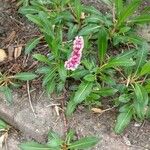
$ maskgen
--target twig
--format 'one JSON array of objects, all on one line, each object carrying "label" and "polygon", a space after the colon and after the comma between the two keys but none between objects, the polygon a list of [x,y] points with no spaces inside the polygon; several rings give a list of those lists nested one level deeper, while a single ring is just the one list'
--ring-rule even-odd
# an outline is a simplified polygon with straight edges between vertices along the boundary
[{"label": "twig", "polygon": [[35,111],[32,104],[31,99],[30,90],[29,85],[29,81],[27,81],[27,90],[29,103],[32,111],[36,119],[36,117],[37,117],[35,113]]},{"label": "twig", "polygon": [[62,105],[60,104],[56,103],[58,104],[50,104],[45,107],[50,107]]}]

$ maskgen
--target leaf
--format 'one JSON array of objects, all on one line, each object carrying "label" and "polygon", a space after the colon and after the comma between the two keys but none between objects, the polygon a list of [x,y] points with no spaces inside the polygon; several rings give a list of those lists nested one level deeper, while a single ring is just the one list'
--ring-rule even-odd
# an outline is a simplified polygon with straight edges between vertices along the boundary
[{"label": "leaf", "polygon": [[8,103],[12,103],[13,98],[12,91],[8,86],[3,86],[5,87],[1,87],[1,89],[3,93],[4,94],[6,99]]},{"label": "leaf", "polygon": [[20,146],[21,150],[53,150],[53,148],[51,148],[46,145],[41,144],[34,142],[25,142],[27,143],[22,143]]},{"label": "leaf", "polygon": [[143,15],[137,16],[131,19],[129,22],[133,23],[142,24],[146,23],[150,23],[150,15],[149,14],[145,14]]},{"label": "leaf", "polygon": [[29,72],[23,72],[19,73],[15,75],[14,74],[14,78],[15,78],[19,80],[26,81],[35,79],[37,76],[36,74]]},{"label": "leaf", "polygon": [[[50,81],[46,83],[47,84],[43,86],[46,86],[46,91],[48,95],[52,94],[54,92],[56,85],[56,83],[54,79],[52,80],[50,80]],[[44,82],[44,84],[45,84],[45,83]]]},{"label": "leaf", "polygon": [[78,90],[77,90],[73,99],[73,101],[77,104],[81,103],[82,101],[86,99],[86,98],[90,93],[92,89],[93,85],[93,83],[89,82],[82,82],[79,86]]},{"label": "leaf", "polygon": [[26,45],[25,50],[25,54],[28,54],[39,44],[41,37],[39,38],[40,37],[36,38],[35,38],[29,41]]},{"label": "leaf", "polygon": [[15,48],[14,53],[14,58],[17,59],[21,54],[22,50],[22,46],[19,46]]},{"label": "leaf", "polygon": [[54,78],[56,74],[55,75],[56,71],[57,68],[52,68],[54,69],[50,70],[49,71],[45,76],[43,79],[43,81],[42,85],[44,86],[48,84],[48,81],[49,83],[52,79],[53,81],[53,77]]},{"label": "leaf", "polygon": [[129,106],[128,111],[122,113],[121,112],[117,118],[117,121],[115,127],[115,132],[119,134],[123,132],[123,131],[130,122],[132,118],[132,114],[133,116],[132,111],[132,107],[130,107]]},{"label": "leaf", "polygon": [[27,20],[29,20],[34,23],[40,27],[42,27],[43,24],[42,23],[41,19],[38,17],[40,16],[34,15],[29,14],[25,16],[29,19]]},{"label": "leaf", "polygon": [[67,116],[70,116],[74,111],[77,105],[83,101],[88,97],[92,90],[93,84],[92,82],[82,82],[79,86],[78,90],[75,92],[75,94],[74,98],[70,100],[67,106],[67,110],[66,112]]},{"label": "leaf", "polygon": [[4,121],[0,119],[0,132],[2,129],[6,129],[8,126],[7,125]]},{"label": "leaf", "polygon": [[91,14],[92,16],[93,14],[99,16],[103,16],[103,15],[99,10],[92,6],[83,6],[83,11]]},{"label": "leaf", "polygon": [[66,114],[67,117],[70,117],[75,110],[77,106],[77,104],[71,99],[67,105]]},{"label": "leaf", "polygon": [[33,57],[34,58],[41,62],[48,64],[51,64],[50,60],[45,56],[40,54],[34,54]]},{"label": "leaf", "polygon": [[138,102],[141,103],[142,103],[146,106],[148,103],[149,99],[148,94],[145,88],[141,85],[136,83],[135,86],[135,87],[134,91]]},{"label": "leaf", "polygon": [[53,131],[50,131],[48,135],[48,140],[47,145],[54,148],[59,148],[60,149],[62,142],[63,142],[58,134]]},{"label": "leaf", "polygon": [[77,141],[73,143],[70,143],[70,145],[68,149],[85,149],[90,148],[96,145],[99,141],[99,139],[95,137],[85,137],[83,138],[82,138]]},{"label": "leaf", "polygon": [[64,68],[64,64],[65,63],[61,62],[59,67],[58,70],[59,75],[61,80],[64,82],[66,81],[67,75],[67,71],[65,67]]},{"label": "leaf", "polygon": [[99,108],[92,108],[91,110],[95,113],[102,113],[106,110],[103,110]]},{"label": "leaf", "polygon": [[140,75],[142,76],[146,74],[150,74],[150,61],[147,61],[149,62],[145,63],[141,69]]},{"label": "leaf", "polygon": [[105,64],[103,68],[107,68],[116,67],[122,66],[127,67],[135,65],[135,63],[131,57],[133,56],[134,52],[135,51],[130,51],[123,53],[114,58],[110,59],[106,65]]},{"label": "leaf", "polygon": [[123,8],[123,0],[115,0],[115,4],[117,15],[118,17]]},{"label": "leaf", "polygon": [[94,92],[99,94],[99,95],[104,97],[107,96],[111,96],[115,94],[118,90],[113,88],[109,88],[105,87],[106,88],[101,88],[97,91],[94,91]]},{"label": "leaf", "polygon": [[118,21],[117,26],[119,26],[124,22],[128,19],[127,18],[131,16],[132,14],[133,16],[134,11],[138,8],[141,2],[141,0],[133,0],[132,2],[122,9],[118,18]]},{"label": "leaf", "polygon": [[144,42],[142,46],[142,48],[138,49],[138,52],[136,58],[136,64],[135,71],[135,75],[140,72],[140,69],[144,63],[147,58],[148,52],[149,52],[148,49],[149,49],[147,43]]},{"label": "leaf", "polygon": [[23,7],[19,9],[19,13],[26,15],[27,14],[35,14],[39,12],[39,10],[34,7],[30,6],[26,6],[28,7]]},{"label": "leaf", "polygon": [[7,56],[6,52],[2,49],[0,49],[0,62],[4,61],[7,57]]},{"label": "leaf", "polygon": [[102,26],[96,25],[87,25],[89,26],[85,26],[84,29],[83,27],[79,33],[79,35],[85,36],[86,35],[90,35],[92,33],[93,34],[99,31],[99,28]]},{"label": "leaf", "polygon": [[96,79],[95,75],[91,74],[89,74],[85,76],[84,79],[85,80],[91,82],[95,81]]},{"label": "leaf", "polygon": [[99,57],[99,59],[101,66],[103,61],[104,61],[107,49],[108,44],[108,40],[107,35],[108,37],[106,30],[103,28],[102,27],[99,31],[98,40],[98,49],[99,53],[98,51]]},{"label": "leaf", "polygon": [[130,101],[130,96],[127,94],[123,94],[119,96],[119,101],[123,103],[126,103]]}]

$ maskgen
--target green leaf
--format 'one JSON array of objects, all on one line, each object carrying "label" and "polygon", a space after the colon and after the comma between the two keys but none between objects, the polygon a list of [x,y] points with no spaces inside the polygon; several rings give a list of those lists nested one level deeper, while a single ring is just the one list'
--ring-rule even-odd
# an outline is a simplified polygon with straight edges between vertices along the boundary
[{"label": "green leaf", "polygon": [[26,6],[28,7],[23,7],[19,9],[19,13],[26,15],[27,14],[36,14],[40,11],[34,7],[30,6]]},{"label": "green leaf", "polygon": [[135,71],[135,75],[138,73],[140,73],[140,69],[143,65],[144,64],[146,59],[147,59],[148,51],[149,53],[148,48],[149,50],[147,43],[144,42],[142,46],[142,48],[138,49],[137,55],[136,58],[136,64]]},{"label": "green leaf", "polygon": [[135,65],[135,63],[131,57],[133,56],[134,52],[135,51],[130,51],[123,53],[114,58],[110,59],[107,64],[105,64],[103,68],[117,67],[122,66],[127,67]]},{"label": "green leaf", "polygon": [[77,90],[73,99],[73,101],[77,104],[81,103],[82,101],[86,99],[86,97],[90,94],[92,90],[93,84],[92,82],[82,82],[79,86],[78,90]]},{"label": "green leaf", "polygon": [[99,10],[92,6],[85,6],[84,4],[83,9],[83,11],[91,14],[92,15],[93,14],[99,16],[103,16],[103,15]]},{"label": "green leaf", "polygon": [[20,146],[21,150],[54,150],[54,149],[49,147],[46,145],[41,144],[34,142],[25,142],[27,143],[22,143]]},{"label": "green leaf", "polygon": [[117,15],[118,17],[123,8],[123,0],[115,0],[115,4]]},{"label": "green leaf", "polygon": [[106,30],[103,28],[102,27],[99,31],[98,40],[98,51],[100,64],[102,64],[105,58],[106,53],[108,44],[108,40],[107,35],[108,37]]},{"label": "green leaf", "polygon": [[91,82],[95,81],[96,79],[95,75],[89,74],[85,76],[84,79],[85,80]]},{"label": "green leaf", "polygon": [[47,145],[54,148],[60,148],[62,143],[63,142],[58,134],[53,131],[50,131],[48,135],[48,140]]},{"label": "green leaf", "polygon": [[12,91],[8,86],[2,86],[4,87],[0,87],[0,92],[2,92],[4,94],[5,98],[8,103],[12,103],[13,98]]},{"label": "green leaf", "polygon": [[139,103],[144,103],[142,104],[147,105],[149,100],[147,99],[149,99],[148,96],[146,89],[141,85],[137,83],[135,85],[135,89],[134,90],[137,100]]},{"label": "green leaf", "polygon": [[40,37],[36,38],[35,38],[29,41],[26,45],[25,50],[25,54],[28,54],[39,44],[41,37],[39,38]]},{"label": "green leaf", "polygon": [[63,82],[65,82],[67,77],[67,71],[65,67],[64,68],[64,63],[62,63],[64,62],[60,63],[60,65],[58,69],[58,71],[60,78]]},{"label": "green leaf", "polygon": [[133,23],[142,24],[146,23],[150,23],[150,14],[145,14],[143,15],[137,16],[131,19],[129,22]]},{"label": "green leaf", "polygon": [[85,36],[86,35],[94,34],[94,33],[98,32],[101,26],[97,25],[88,25],[84,27],[84,29],[83,27],[79,33],[79,35]]},{"label": "green leaf", "polygon": [[0,119],[0,130],[7,129],[8,126],[7,125],[4,121]]},{"label": "green leaf", "polygon": [[42,83],[47,85],[43,85],[46,86],[46,91],[48,95],[52,94],[54,92],[56,85],[56,81],[53,79],[48,82],[46,83]]},{"label": "green leaf", "polygon": [[88,97],[92,90],[93,84],[93,82],[82,82],[79,86],[78,90],[75,92],[75,95],[73,99],[71,99],[67,106],[67,110],[66,112],[67,116],[70,116],[74,111],[77,105],[82,102]]},{"label": "green leaf", "polygon": [[34,58],[41,62],[48,64],[51,64],[50,60],[45,56],[40,54],[34,54],[33,57]]},{"label": "green leaf", "polygon": [[130,96],[127,94],[123,94],[119,96],[119,101],[123,103],[126,103],[130,101]]},{"label": "green leaf", "polygon": [[70,117],[75,110],[77,106],[77,104],[71,99],[67,105],[66,114],[67,117]]},{"label": "green leaf", "polygon": [[99,141],[99,139],[95,137],[86,137],[82,138],[77,141],[73,143],[70,143],[69,149],[85,149],[90,148],[96,145]]},{"label": "green leaf", "polygon": [[121,112],[117,118],[117,121],[115,127],[115,132],[119,134],[123,132],[123,131],[130,122],[132,118],[132,114],[133,116],[132,111],[133,108],[132,107],[128,107],[128,111],[126,111],[122,113]]},{"label": "green leaf", "polygon": [[141,76],[146,74],[150,74],[150,61],[148,61],[148,62],[144,64],[141,70],[140,74]]},{"label": "green leaf", "polygon": [[117,26],[119,26],[124,22],[128,19],[127,18],[131,16],[132,14],[133,16],[134,11],[138,8],[141,2],[141,0],[133,0],[133,1],[121,10],[118,20]]},{"label": "green leaf", "polygon": [[28,14],[26,16],[28,19],[29,20],[34,23],[40,27],[42,27],[42,22],[40,18],[38,17],[40,16]]},{"label": "green leaf", "polygon": [[29,72],[23,72],[19,73],[15,75],[14,74],[14,78],[15,78],[19,80],[26,81],[35,79],[37,76],[36,74]]},{"label": "green leaf", "polygon": [[101,88],[97,91],[94,91],[94,92],[99,94],[99,95],[104,97],[107,96],[111,96],[115,94],[118,90],[113,88],[109,88],[105,87],[106,88]]},{"label": "green leaf", "polygon": [[49,71],[45,76],[43,79],[43,83],[42,84],[43,86],[47,85],[50,81],[52,81],[56,74],[56,69],[58,68],[52,68],[54,69],[50,70]]}]

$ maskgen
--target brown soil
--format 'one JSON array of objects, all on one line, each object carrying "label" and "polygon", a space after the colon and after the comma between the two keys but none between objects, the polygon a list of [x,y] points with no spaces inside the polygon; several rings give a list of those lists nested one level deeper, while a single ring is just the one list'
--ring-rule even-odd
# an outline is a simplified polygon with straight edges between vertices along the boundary
[{"label": "brown soil", "polygon": [[[150,150],[150,122],[146,121],[141,123],[137,123],[133,122],[130,125],[122,135],[118,136],[113,133],[113,129],[116,118],[116,112],[112,111],[101,115],[95,115],[90,113],[87,109],[83,108],[83,109],[75,113],[73,118],[70,122],[70,126],[76,129],[79,137],[81,136],[90,134],[91,135],[99,135],[103,138],[102,143],[98,145],[95,150],[103,149],[101,150],[121,150],[119,149],[128,150]],[[0,0],[0,49],[5,49],[8,55],[8,46],[16,47],[20,45],[24,47],[27,41],[40,34],[39,33],[36,27],[28,22],[21,15],[17,14],[16,3],[6,2],[4,0]],[[3,71],[9,70],[9,73],[15,73],[19,71],[29,71],[35,68],[37,64],[29,57],[24,56],[23,51],[22,54],[19,58],[10,60],[7,59],[4,63],[0,63],[0,70]],[[17,150],[16,146],[19,142],[17,141],[22,141],[22,139],[29,139],[13,131],[10,135],[8,142],[8,150]],[[98,3],[98,0],[83,0],[83,2],[89,5],[94,5],[98,8],[103,12],[108,11],[107,7],[104,7],[103,3]],[[149,0],[145,1],[144,0],[144,4],[150,6]],[[10,145],[14,145],[15,149],[14,147]]]}]

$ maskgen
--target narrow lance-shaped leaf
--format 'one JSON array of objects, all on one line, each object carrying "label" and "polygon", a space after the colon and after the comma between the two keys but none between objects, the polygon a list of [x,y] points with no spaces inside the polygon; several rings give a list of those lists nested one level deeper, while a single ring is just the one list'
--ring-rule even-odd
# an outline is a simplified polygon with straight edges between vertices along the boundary
[{"label": "narrow lance-shaped leaf", "polygon": [[123,132],[123,131],[127,126],[130,122],[132,118],[132,107],[130,107],[129,106],[128,111],[122,113],[121,112],[117,118],[117,121],[115,127],[115,132],[119,134]]},{"label": "narrow lance-shaped leaf", "polygon": [[133,16],[134,11],[138,8],[141,2],[141,0],[133,0],[130,4],[125,7],[124,6],[124,10],[123,8],[121,12],[120,11],[119,19],[117,25],[119,26],[124,22],[128,19],[127,18],[131,16],[132,14]]},{"label": "narrow lance-shaped leaf", "polygon": [[7,102],[10,103],[12,103],[13,98],[12,94],[12,90],[7,86],[2,86],[4,87],[0,87],[0,92],[2,92],[3,93],[5,97]]},{"label": "narrow lance-shaped leaf", "polygon": [[99,28],[102,26],[96,25],[89,25],[81,29],[81,32],[80,30],[79,35],[83,35],[82,36],[86,35],[90,35],[91,33],[95,33],[99,31]]},{"label": "narrow lance-shaped leaf", "polygon": [[33,57],[34,58],[41,62],[48,64],[51,64],[50,59],[49,61],[48,57],[45,56],[40,54],[34,54]]},{"label": "narrow lance-shaped leaf", "polygon": [[2,120],[0,118],[0,130],[5,129],[7,128],[7,124]]},{"label": "narrow lance-shaped leaf", "polygon": [[35,38],[29,41],[26,45],[25,50],[25,54],[29,54],[39,43],[40,42],[40,38],[38,37],[39,38]]},{"label": "narrow lance-shaped leaf", "polygon": [[96,145],[99,141],[99,139],[95,137],[85,137],[83,138],[82,138],[75,142],[70,144],[69,149],[85,149],[90,148]]},{"label": "narrow lance-shaped leaf", "polygon": [[26,81],[35,79],[37,76],[36,74],[29,72],[23,72],[19,73],[15,75],[14,74],[14,78],[17,78],[15,79]]},{"label": "narrow lance-shaped leaf", "polygon": [[129,22],[133,23],[142,24],[146,23],[150,23],[150,14],[145,14],[143,15],[137,16],[131,19]]},{"label": "narrow lance-shaped leaf", "polygon": [[77,105],[86,99],[89,94],[91,93],[93,85],[93,82],[82,82],[79,87],[75,94],[74,98],[73,99],[69,101],[67,108],[67,113],[66,111],[67,116],[70,116],[74,111]]},{"label": "narrow lance-shaped leaf", "polygon": [[117,14],[118,17],[123,8],[123,0],[115,0],[115,6]]},{"label": "narrow lance-shaped leaf", "polygon": [[104,61],[107,49],[108,43],[107,33],[105,29],[103,27],[101,30],[100,28],[98,39],[98,51],[100,52],[98,52],[100,64],[102,64],[103,60]]},{"label": "narrow lance-shaped leaf", "polygon": [[149,61],[145,64],[144,65],[141,70],[140,74],[141,76],[146,74],[150,74],[150,61]]},{"label": "narrow lance-shaped leaf", "polygon": [[25,142],[27,143],[22,143],[20,146],[21,150],[53,150],[53,148],[51,148],[46,145],[41,144],[34,142]]}]

